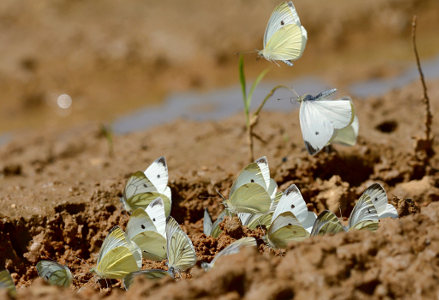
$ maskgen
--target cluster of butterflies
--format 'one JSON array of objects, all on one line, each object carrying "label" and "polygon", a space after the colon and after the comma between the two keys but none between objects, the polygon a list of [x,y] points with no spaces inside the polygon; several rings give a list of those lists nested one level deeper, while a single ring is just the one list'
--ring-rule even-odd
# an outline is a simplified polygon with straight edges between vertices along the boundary
[{"label": "cluster of butterflies", "polygon": [[[174,278],[195,265],[197,261],[196,251],[191,240],[170,214],[172,204],[171,192],[168,186],[168,170],[165,158],[161,157],[156,160],[143,172],[136,172],[128,179],[121,200],[125,209],[131,214],[125,232],[118,226],[111,229],[101,247],[96,266],[90,270],[99,278],[108,279],[120,279],[127,290],[137,275],[152,279],[167,276]],[[296,185],[292,184],[283,192],[278,192],[278,185],[270,176],[269,164],[265,156],[248,165],[241,171],[230,190],[229,197],[223,201],[225,208],[214,223],[206,208],[204,214],[203,232],[207,236],[218,237],[222,231],[219,225],[223,221],[225,216],[238,216],[242,224],[252,229],[263,225],[267,230],[263,239],[271,248],[286,248],[291,241],[300,241],[311,236],[361,229],[377,230],[379,219],[387,217],[398,217],[395,207],[388,203],[386,193],[382,186],[376,183],[367,188],[356,204],[349,218],[347,226],[343,225],[335,214],[327,210],[318,215],[308,210],[306,203]],[[67,287],[72,284],[73,276],[68,267],[49,260],[42,260],[35,266],[39,275],[51,284]],[[200,266],[207,271],[213,267],[218,258],[239,252],[243,247],[253,247],[258,244],[254,237],[244,237],[234,242],[218,253],[210,263],[202,262]],[[143,258],[156,261],[167,260],[168,270],[156,269],[141,270]],[[0,273],[0,285],[15,294],[15,287],[9,272],[5,270]]]},{"label": "cluster of butterflies", "polygon": [[221,232],[220,224],[226,215],[237,215],[244,226],[254,229],[258,226],[264,226],[267,230],[264,240],[273,248],[286,248],[289,242],[302,240],[311,236],[321,235],[357,229],[377,230],[379,219],[388,217],[397,218],[398,214],[394,206],[388,203],[386,192],[380,184],[374,183],[366,189],[357,202],[350,215],[347,226],[344,226],[337,216],[327,209],[318,215],[308,210],[307,206],[299,190],[295,184],[290,185],[284,192],[278,192],[276,182],[271,178],[267,158],[262,156],[254,162],[246,166],[241,172],[231,188],[228,199],[224,200],[225,209],[213,223],[206,208],[204,215],[204,234],[217,238]]},{"label": "cluster of butterflies", "polygon": [[[358,120],[355,114],[352,100],[348,97],[330,101],[330,97],[336,93],[337,89],[329,89],[314,96],[312,95],[297,96],[296,100],[300,103],[300,124],[305,146],[309,153],[313,155],[317,153],[326,146],[332,143],[337,143],[350,146],[355,145],[358,134],[359,126]],[[307,31],[301,24],[299,17],[293,3],[290,1],[282,3],[275,8],[268,22],[263,39],[263,50],[258,51],[259,55],[270,61],[281,61],[292,67],[292,61],[299,59],[303,55],[307,40]]]}]

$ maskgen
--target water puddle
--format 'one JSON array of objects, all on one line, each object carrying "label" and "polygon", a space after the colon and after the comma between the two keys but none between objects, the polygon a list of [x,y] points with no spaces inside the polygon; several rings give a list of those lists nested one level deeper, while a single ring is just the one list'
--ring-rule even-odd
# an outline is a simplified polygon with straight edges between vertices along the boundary
[{"label": "water puddle", "polygon": [[[180,118],[200,121],[207,120],[218,120],[242,111],[243,107],[241,89],[239,85],[207,92],[192,92],[172,94],[159,106],[145,108],[115,120],[112,126],[115,132],[121,134],[144,129]],[[393,89],[400,88],[418,79],[418,71],[414,65],[401,74],[392,78],[384,79],[374,79],[352,84],[348,89],[352,97],[366,97],[382,95]],[[298,80],[279,82],[261,83],[254,92],[252,108],[255,109],[272,88],[278,84],[295,87],[299,93],[315,94],[332,86],[318,78],[312,77],[306,77]],[[279,111],[288,111],[298,108],[298,103],[289,100],[292,96],[288,90],[279,89],[267,103],[264,109]],[[422,66],[426,79],[432,79],[439,78],[439,56],[434,59],[423,61]]]}]

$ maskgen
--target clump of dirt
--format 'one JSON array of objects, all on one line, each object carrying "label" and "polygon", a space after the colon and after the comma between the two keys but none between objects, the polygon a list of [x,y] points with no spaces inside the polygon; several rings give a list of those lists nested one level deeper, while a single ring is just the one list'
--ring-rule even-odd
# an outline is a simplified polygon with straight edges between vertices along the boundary
[{"label": "clump of dirt", "polygon": [[[317,213],[327,208],[346,217],[365,188],[374,182],[383,184],[391,201],[397,208],[402,218],[395,220],[382,220],[378,232],[352,232],[335,236],[317,237],[293,244],[286,250],[273,250],[262,243],[263,228],[252,230],[241,226],[236,218],[226,218],[221,225],[224,232],[216,239],[203,235],[203,212],[206,207],[215,219],[224,208],[219,193],[227,196],[234,179],[248,157],[243,116],[237,115],[217,123],[180,120],[142,132],[114,137],[114,155],[109,157],[108,141],[98,133],[100,126],[94,124],[65,131],[52,131],[22,137],[0,148],[0,170],[16,170],[2,175],[0,186],[0,263],[10,271],[18,287],[19,297],[47,298],[52,297],[113,298],[126,297],[183,298],[206,297],[249,298],[330,297],[353,298],[372,296],[377,297],[432,297],[438,290],[439,238],[437,226],[439,190],[439,159],[435,155],[421,178],[413,175],[419,171],[410,163],[415,159],[412,136],[423,129],[423,120],[412,115],[423,115],[418,96],[419,86],[412,85],[379,98],[355,102],[360,124],[360,137],[357,145],[351,148],[336,146],[313,157],[308,155],[302,141],[297,111],[286,113],[264,112],[256,129],[258,134],[266,139],[266,143],[255,142],[256,156],[267,155],[272,176],[282,190],[293,183],[299,187],[310,209]],[[197,265],[175,282],[168,278],[157,281],[138,280],[127,293],[121,290],[119,281],[100,281],[95,285],[89,270],[96,262],[96,257],[107,233],[115,224],[125,229],[129,216],[122,208],[119,198],[129,174],[147,166],[160,155],[166,155],[173,201],[171,213],[193,241],[198,257]],[[39,259],[52,259],[69,266],[75,276],[74,289],[83,288],[78,296],[70,290],[50,287],[38,280],[35,265]],[[245,249],[240,254],[220,259],[213,269],[206,273],[199,267],[202,261],[209,262],[220,251],[235,240],[244,236],[254,236],[259,242],[256,250]],[[390,119],[397,120],[398,125],[392,133],[379,131],[376,125]],[[434,114],[439,106],[439,84],[432,84],[430,94]],[[144,268],[166,268],[165,262],[152,262],[144,260]],[[432,134],[439,135],[439,127],[435,126]],[[438,154],[438,143],[433,147]]]}]

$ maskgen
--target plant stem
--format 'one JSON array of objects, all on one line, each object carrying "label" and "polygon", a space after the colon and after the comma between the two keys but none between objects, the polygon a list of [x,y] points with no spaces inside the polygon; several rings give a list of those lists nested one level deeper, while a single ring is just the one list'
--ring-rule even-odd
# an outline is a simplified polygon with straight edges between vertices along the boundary
[{"label": "plant stem", "polygon": [[277,90],[281,88],[284,88],[289,90],[292,91],[289,87],[282,85],[277,85],[268,93],[259,106],[256,111],[252,114],[251,119],[250,117],[250,113],[246,114],[246,118],[247,140],[250,150],[249,157],[250,162],[254,162],[254,148],[253,137],[254,135],[253,130],[257,123],[259,119],[259,115],[261,111],[266,103],[272,96],[275,92]]},{"label": "plant stem", "polygon": [[432,114],[430,108],[430,103],[429,98],[427,92],[427,87],[425,81],[423,72],[421,66],[416,44],[416,32],[417,18],[415,14],[412,23],[412,38],[413,48],[416,59],[417,66],[420,77],[420,79],[423,89],[423,101],[425,105],[426,112],[425,129],[425,138],[427,142],[431,144],[431,132],[432,118]]}]

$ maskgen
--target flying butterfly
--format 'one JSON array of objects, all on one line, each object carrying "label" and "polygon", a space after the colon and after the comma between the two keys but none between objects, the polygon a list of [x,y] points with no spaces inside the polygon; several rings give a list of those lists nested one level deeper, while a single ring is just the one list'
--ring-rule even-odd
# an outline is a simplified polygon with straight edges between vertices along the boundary
[{"label": "flying butterfly", "polygon": [[6,289],[9,296],[9,297],[14,298],[16,297],[16,288],[13,280],[8,270],[5,269],[5,270],[0,271],[0,289]]},{"label": "flying butterfly", "polygon": [[158,269],[150,269],[146,270],[143,270],[130,273],[126,276],[125,276],[123,280],[123,285],[127,291],[134,281],[134,277],[135,278],[139,276],[149,279],[158,279],[162,278],[166,276],[172,276],[169,272],[164,270]]},{"label": "flying butterfly", "polygon": [[36,268],[39,276],[52,285],[62,286],[64,287],[68,287],[72,284],[73,278],[72,274],[70,270],[67,266],[59,264],[59,263],[48,260],[42,260],[37,263]]},{"label": "flying butterfly", "polygon": [[171,195],[171,189],[167,186],[168,180],[168,171],[166,161],[164,157],[160,157],[155,161],[143,172],[139,171],[133,174],[128,180],[124,190],[123,196],[121,200],[126,210],[131,212],[137,208],[146,208],[150,202],[151,202],[160,196],[163,200],[165,205],[165,215],[169,217],[172,204]]},{"label": "flying butterfly", "polygon": [[292,2],[288,2],[284,2],[277,6],[272,13],[267,25],[264,36],[263,43],[264,48],[257,53],[269,61],[274,61],[279,60],[292,67],[292,61],[299,59],[301,57],[306,45],[307,39],[307,32],[301,23],[296,10]]},{"label": "flying butterfly", "polygon": [[166,258],[166,225],[165,208],[163,200],[160,197],[151,202],[145,210],[141,208],[135,209],[131,215],[127,225],[127,234],[130,240],[138,245],[142,252],[144,258],[152,260],[160,261]]},{"label": "flying butterfly", "polygon": [[173,217],[169,217],[167,221],[166,227],[167,249],[167,257],[168,261],[167,263],[169,270],[170,274],[175,275],[175,273],[179,273],[188,269],[194,266],[197,260],[196,253],[192,242],[185,232],[181,229],[179,225]]},{"label": "flying butterfly", "polygon": [[302,134],[307,151],[312,155],[316,154],[323,148],[328,145],[337,134],[337,130],[343,129],[351,125],[355,117],[353,104],[351,98],[344,98],[336,100],[330,100],[329,97],[336,93],[337,89],[331,89],[322,92],[315,96],[309,95],[300,96],[296,99],[300,104],[300,110],[299,115]]},{"label": "flying butterfly", "polygon": [[97,274],[100,278],[117,279],[121,279],[130,273],[137,271],[142,267],[142,253],[139,247],[134,242],[130,241],[125,232],[119,227],[115,225],[110,231],[103,243],[98,258],[96,267],[91,269],[91,271]]},{"label": "flying butterfly", "polygon": [[242,248],[247,247],[253,247],[257,246],[256,239],[253,237],[244,237],[232,243],[218,253],[210,263],[203,262],[201,265],[204,270],[207,271],[212,268],[217,260],[221,257],[229,255],[238,253]]},{"label": "flying butterfly", "polygon": [[344,231],[367,229],[367,230],[374,231],[378,228],[378,214],[370,196],[364,193],[357,202],[349,217],[348,226],[343,226],[337,216],[333,213],[327,210],[320,213],[315,222],[311,232],[311,236],[329,234],[333,234]]}]

